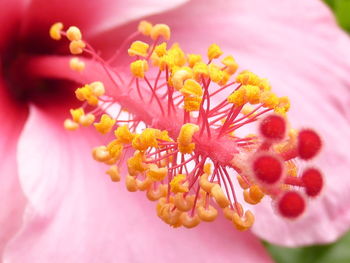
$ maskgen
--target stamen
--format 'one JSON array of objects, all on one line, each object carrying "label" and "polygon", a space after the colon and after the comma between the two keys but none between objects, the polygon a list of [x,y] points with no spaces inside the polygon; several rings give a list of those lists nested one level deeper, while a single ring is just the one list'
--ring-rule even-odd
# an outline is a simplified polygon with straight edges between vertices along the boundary
[{"label": "stamen", "polygon": [[[241,231],[249,229],[255,221],[253,213],[245,208],[244,204],[258,205],[263,198],[269,198],[279,214],[286,218],[293,219],[301,215],[306,209],[305,197],[313,198],[319,195],[324,184],[321,172],[316,168],[301,169],[299,160],[306,162],[316,156],[321,149],[321,139],[315,131],[308,129],[298,131],[293,129],[287,130],[287,114],[291,104],[287,97],[277,97],[267,80],[247,70],[236,73],[239,65],[231,55],[227,55],[220,61],[213,62],[224,53],[218,45],[212,43],[207,50],[207,61],[203,61],[201,54],[186,54],[177,42],[168,48],[171,31],[166,24],[153,24],[142,20],[137,30],[124,40],[113,57],[105,61],[82,36],[79,28],[72,26],[64,33],[62,23],[55,23],[50,30],[50,36],[57,41],[64,35],[70,42],[68,48],[71,54],[85,54],[84,61],[74,56],[68,64],[71,69],[78,72],[86,71],[85,62],[89,59],[101,67],[105,75],[76,89],[75,96],[82,103],[81,107],[71,110],[71,118],[65,119],[64,126],[67,130],[75,130],[82,126],[94,125],[98,133],[105,135],[106,144],[94,148],[92,152],[93,159],[109,166],[107,172],[113,183],[125,179],[126,189],[131,192],[144,191],[149,201],[157,201],[157,215],[170,226],[192,228],[203,222],[213,222],[218,216],[220,208],[235,228]],[[120,74],[119,68],[112,64],[121,53],[128,54],[132,59],[127,74]],[[123,176],[117,167],[126,162],[129,174]],[[238,197],[234,179],[243,190],[243,195]],[[212,98],[219,93],[226,98],[217,101]],[[149,38],[145,41],[135,40],[140,34]],[[247,134],[240,134],[242,126],[250,130]],[[103,83],[106,77],[111,84],[105,87]],[[126,151],[133,155],[127,159]]]}]

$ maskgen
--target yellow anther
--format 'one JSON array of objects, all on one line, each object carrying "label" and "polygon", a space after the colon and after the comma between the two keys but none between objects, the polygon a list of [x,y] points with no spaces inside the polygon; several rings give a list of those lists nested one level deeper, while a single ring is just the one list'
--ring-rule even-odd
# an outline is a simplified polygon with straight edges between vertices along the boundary
[{"label": "yellow anther", "polygon": [[138,189],[137,183],[135,177],[128,175],[126,177],[126,182],[125,180],[127,190],[131,192],[136,192]]},{"label": "yellow anther", "polygon": [[166,40],[169,40],[171,35],[171,32],[169,26],[165,24],[157,24],[153,26],[150,33],[150,37],[154,40],[159,39],[157,38],[162,37]]},{"label": "yellow anther", "polygon": [[246,95],[246,91],[243,87],[240,88],[232,93],[233,94],[229,95],[227,99],[229,103],[232,103],[238,106],[243,106],[246,102],[247,104]]},{"label": "yellow anther", "polygon": [[54,23],[50,28],[49,33],[50,37],[55,40],[60,40],[61,38],[61,32],[63,28],[64,27],[62,23],[58,22],[59,23]]},{"label": "yellow anther", "polygon": [[255,86],[259,84],[261,80],[260,79],[257,75],[249,71],[246,70],[241,72],[237,75],[236,80],[237,82],[242,84],[243,85],[255,85]]},{"label": "yellow anther", "polygon": [[86,85],[81,88],[76,89],[75,94],[77,99],[81,101],[87,101],[89,105],[94,106],[96,106],[98,103],[98,99],[93,93],[93,91],[90,85]]},{"label": "yellow anther", "polygon": [[112,165],[106,172],[106,174],[108,174],[113,182],[119,182],[121,178],[119,169],[116,165]]},{"label": "yellow anther", "polygon": [[130,175],[135,176],[138,174],[136,173],[142,173],[146,171],[148,167],[148,165],[144,163],[144,154],[139,151],[135,151],[134,155],[127,160],[128,171]]},{"label": "yellow anther", "polygon": [[155,47],[154,52],[158,55],[156,56],[161,57],[165,55],[167,51],[167,44],[168,43],[164,42],[160,44]]},{"label": "yellow anther", "polygon": [[143,130],[141,134],[136,134],[132,141],[132,147],[137,150],[142,151],[144,151],[150,147],[158,147],[158,144],[157,139],[160,134],[160,131],[156,129],[151,128],[147,128]]},{"label": "yellow anther", "polygon": [[89,126],[93,123],[94,123],[95,119],[95,115],[94,115],[90,113],[85,115],[84,115],[80,117],[79,122],[82,126],[88,127]]},{"label": "yellow anther", "polygon": [[184,107],[185,111],[190,112],[194,111],[198,111],[200,108],[201,103],[202,99],[201,97],[185,97],[184,100]]},{"label": "yellow anther", "polygon": [[180,219],[183,226],[187,228],[191,228],[195,227],[200,223],[200,219],[198,215],[196,214],[192,215],[194,216],[187,214],[189,213],[185,212],[183,214],[182,212]]},{"label": "yellow anther", "polygon": [[249,188],[249,185],[246,180],[245,180],[239,175],[238,174],[237,179],[238,181],[240,186],[241,186],[242,189],[246,189]]},{"label": "yellow anther", "polygon": [[110,132],[114,125],[116,121],[117,120],[112,119],[108,114],[103,114],[101,117],[100,122],[98,123],[94,123],[96,130],[102,134],[106,134]]},{"label": "yellow anther", "polygon": [[248,118],[251,118],[255,116],[257,114],[255,113],[251,113],[253,112],[255,108],[251,105],[248,104],[244,105],[244,106],[241,111],[241,113],[245,115],[249,115]]},{"label": "yellow anther", "polygon": [[184,154],[189,152],[187,151],[191,149],[191,153],[195,147],[195,144],[192,142],[193,134],[200,130],[199,129],[198,125],[197,125],[190,123],[185,123],[187,124],[182,125],[177,141],[179,145],[179,151]]},{"label": "yellow anther", "polygon": [[222,78],[218,84],[222,86],[225,85],[226,85],[226,84],[230,78],[231,76],[230,74],[226,72],[226,69],[225,71],[224,69]]},{"label": "yellow anther", "polygon": [[143,191],[147,190],[152,186],[153,182],[153,180],[148,177],[145,178],[145,179],[141,181],[142,180],[136,179],[137,186],[138,188],[138,190]]},{"label": "yellow anther", "polygon": [[260,101],[260,88],[258,86],[248,85],[243,85],[245,86],[240,87],[245,89],[245,93],[246,101],[247,101],[251,104],[258,104]]},{"label": "yellow anther", "polygon": [[187,57],[187,59],[189,67],[193,67],[196,63],[201,62],[202,62],[202,56],[198,54],[188,54]]},{"label": "yellow anther", "polygon": [[217,58],[219,58],[223,53],[220,47],[216,44],[213,44],[209,46],[207,53],[207,55],[210,61],[211,60]]},{"label": "yellow anther", "polygon": [[192,209],[193,208],[195,196],[193,195],[187,195],[185,198],[183,193],[177,193],[174,198],[174,203],[177,209],[178,209],[181,211],[186,212]]},{"label": "yellow anther", "polygon": [[264,197],[264,193],[261,190],[257,185],[254,185],[250,187],[249,190],[245,190],[243,194],[244,194],[244,200],[248,203],[254,205],[260,202],[263,197]]},{"label": "yellow anther", "polygon": [[293,161],[289,161],[285,163],[286,165],[287,176],[288,175],[294,177],[296,177],[298,173],[298,167]]},{"label": "yellow anther", "polygon": [[138,26],[138,31],[142,34],[146,36],[149,36],[151,32],[152,28],[152,24],[147,21],[144,20],[140,22]]},{"label": "yellow anther", "polygon": [[108,161],[111,157],[108,150],[106,146],[99,146],[92,149],[92,155],[94,159],[95,160],[99,162],[103,162]]},{"label": "yellow anther", "polygon": [[80,119],[80,117],[84,116],[85,112],[84,114],[84,109],[82,108],[78,108],[76,109],[70,109],[70,111],[72,118],[74,122],[79,123]]},{"label": "yellow anther", "polygon": [[166,167],[161,167],[160,169],[157,165],[153,164],[151,164],[149,165],[149,169],[146,173],[147,177],[148,177],[154,181],[161,181],[167,176],[168,170]]},{"label": "yellow anther", "polygon": [[200,187],[206,192],[209,193],[211,193],[212,188],[217,184],[213,183],[212,183],[208,181],[209,174],[208,173],[204,173],[200,178],[199,183]]},{"label": "yellow anther", "polygon": [[167,192],[168,185],[159,185],[157,189],[152,188],[148,189],[146,194],[147,198],[151,201],[155,201],[160,199],[161,198],[166,196]]},{"label": "yellow anther", "polygon": [[221,62],[226,66],[225,68],[225,72],[226,72],[230,75],[232,75],[237,71],[238,67],[238,65],[234,58],[231,56],[226,56]]},{"label": "yellow anther", "polygon": [[145,72],[148,71],[148,62],[145,60],[136,60],[130,64],[130,69],[132,73],[135,77],[142,78],[144,78]]},{"label": "yellow anther", "polygon": [[100,97],[98,96],[103,96],[105,93],[105,89],[103,83],[99,81],[94,82],[90,83],[90,86],[92,90],[92,92],[95,96]]},{"label": "yellow anther", "polygon": [[75,26],[71,26],[71,28],[70,26],[66,32],[67,36],[67,38],[71,41],[77,41],[82,39],[82,36],[81,32],[79,28]]},{"label": "yellow anther", "polygon": [[262,91],[270,91],[271,89],[271,87],[267,79],[261,79],[261,80],[258,86],[259,86]]},{"label": "yellow anther", "polygon": [[216,83],[220,83],[224,76],[224,74],[218,66],[213,64],[210,64],[209,67],[209,77],[212,81]]},{"label": "yellow anther", "polygon": [[185,81],[192,78],[193,74],[192,72],[186,69],[180,69],[175,72],[172,77],[172,83],[174,88],[179,91],[180,90],[182,89],[184,85],[184,81]]},{"label": "yellow anther", "polygon": [[226,196],[225,195],[220,185],[216,184],[211,188],[211,192],[210,193],[213,197],[217,203],[221,208],[223,208],[227,207],[230,203]]},{"label": "yellow anther", "polygon": [[64,122],[64,127],[66,130],[73,131],[78,129],[79,128],[79,124],[70,119],[66,119]]},{"label": "yellow anther", "polygon": [[241,217],[237,214],[239,213],[234,213],[232,219],[233,223],[237,230],[244,231],[250,228],[254,223],[254,217],[253,213],[248,210],[247,210],[244,215],[244,217]]},{"label": "yellow anther", "polygon": [[124,143],[122,144],[127,144],[131,143],[134,137],[134,134],[130,132],[130,131],[127,125],[123,125],[125,126],[120,126],[116,129],[114,133],[119,142]]},{"label": "yellow anther", "polygon": [[70,59],[69,65],[72,70],[79,72],[83,71],[85,68],[85,63],[76,57],[72,57],[74,58]]},{"label": "yellow anther", "polygon": [[203,169],[204,173],[205,173],[209,175],[211,174],[211,163],[205,163]]},{"label": "yellow anther", "polygon": [[288,111],[290,107],[290,101],[288,97],[280,97],[279,100],[278,104],[275,108],[275,112],[283,115],[287,112],[288,112]]},{"label": "yellow anther", "polygon": [[174,227],[178,227],[182,225],[180,218],[182,212],[173,208],[175,207],[171,198],[170,199],[167,203],[164,199],[166,198],[161,198],[158,203],[157,206],[157,215],[166,223]]},{"label": "yellow anther", "polygon": [[147,43],[140,41],[134,41],[131,45],[129,49],[128,50],[128,54],[131,56],[139,56],[146,57],[148,55],[148,51],[149,45]]},{"label": "yellow anther", "polygon": [[202,221],[211,222],[215,220],[218,214],[218,211],[213,206],[209,205],[207,208],[203,206],[198,206],[197,208],[197,212],[199,217]]},{"label": "yellow anther", "polygon": [[229,206],[224,208],[223,211],[225,218],[231,221],[232,221],[234,213],[238,213],[239,215],[243,215],[243,208],[241,204],[239,203],[234,203],[233,208],[233,209]]},{"label": "yellow anther", "polygon": [[189,191],[188,186],[184,184],[184,181],[186,181],[186,175],[182,174],[178,174],[171,180],[170,184],[170,188],[171,192],[175,193],[182,193],[187,192]]},{"label": "yellow anther", "polygon": [[277,106],[279,102],[279,98],[273,93],[270,91],[266,91],[261,94],[261,98],[260,100],[263,105],[268,108],[273,109]]},{"label": "yellow anther", "polygon": [[169,55],[173,57],[174,66],[181,67],[185,65],[186,63],[186,56],[182,49],[181,48],[178,43],[174,43],[171,47],[168,52]]},{"label": "yellow anther", "polygon": [[119,160],[123,152],[123,145],[117,140],[113,140],[107,145],[107,149],[111,158],[112,158],[116,161]]},{"label": "yellow anther", "polygon": [[71,40],[69,47],[71,54],[75,55],[83,53],[83,49],[87,46],[86,45],[82,40],[73,40],[72,42]]},{"label": "yellow anther", "polygon": [[193,95],[191,96],[199,97],[203,95],[203,90],[201,85],[196,81],[192,79],[187,79],[184,83],[184,85],[182,89],[180,91],[184,96]]},{"label": "yellow anther", "polygon": [[193,68],[194,76],[194,78],[198,81],[200,81],[202,77],[209,77],[209,70],[207,64],[206,64],[202,62],[199,62],[195,64]]},{"label": "yellow anther", "polygon": [[187,124],[183,124],[180,131],[177,141],[181,144],[187,145],[191,143],[192,143],[193,134],[199,131],[199,126],[195,124],[191,123],[185,123]]}]

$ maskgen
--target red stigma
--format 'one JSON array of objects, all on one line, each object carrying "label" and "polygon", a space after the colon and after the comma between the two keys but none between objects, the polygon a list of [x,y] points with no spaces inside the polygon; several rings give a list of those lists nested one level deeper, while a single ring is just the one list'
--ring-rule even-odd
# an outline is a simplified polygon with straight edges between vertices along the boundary
[{"label": "red stigma", "polygon": [[261,181],[268,184],[273,184],[277,182],[281,177],[282,175],[283,169],[281,161],[274,156],[270,154],[266,154],[260,156],[254,160],[253,165],[253,170],[256,177]]},{"label": "red stigma", "polygon": [[274,115],[270,115],[263,119],[261,123],[260,124],[260,132],[266,139],[273,140],[281,140],[284,138],[286,130],[286,123],[284,118],[278,115],[272,114]]},{"label": "red stigma", "polygon": [[298,147],[299,157],[302,159],[307,160],[311,159],[317,155],[321,148],[322,144],[321,140],[317,133],[312,130],[308,129],[303,129],[305,130],[300,131],[298,137]]},{"label": "red stigma", "polygon": [[301,215],[305,209],[305,202],[301,195],[298,193],[294,191],[291,191],[287,192],[282,196],[278,202],[278,210],[281,215],[287,218],[295,218]]},{"label": "red stigma", "polygon": [[321,174],[320,171],[314,168],[309,168],[303,172],[302,177],[302,181],[305,188],[306,193],[308,196],[313,197],[317,196],[320,192],[323,186],[323,179]]}]

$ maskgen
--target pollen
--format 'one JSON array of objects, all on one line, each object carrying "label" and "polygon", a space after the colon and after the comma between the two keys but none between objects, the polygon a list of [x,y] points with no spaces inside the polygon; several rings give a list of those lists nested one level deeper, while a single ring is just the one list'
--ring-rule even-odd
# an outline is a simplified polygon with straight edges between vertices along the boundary
[{"label": "pollen", "polygon": [[144,78],[145,74],[145,73],[148,69],[148,62],[145,60],[136,60],[130,64],[130,69],[132,73],[135,77],[142,78]]},{"label": "pollen", "polygon": [[97,131],[101,133],[101,134],[105,134],[109,133],[115,124],[116,120],[112,119],[108,114],[103,114],[101,117],[100,121],[99,123],[95,123],[94,125]]},{"label": "pollen", "polygon": [[50,28],[49,33],[50,37],[55,40],[60,40],[62,36],[61,32],[62,32],[64,26],[63,23],[58,22],[58,23],[53,24]]},{"label": "pollen", "polygon": [[131,56],[137,56],[146,57],[148,55],[148,51],[149,45],[147,43],[140,41],[134,41],[131,45],[129,49],[128,50],[128,54]]},{"label": "pollen", "polygon": [[82,39],[82,35],[80,30],[79,28],[75,26],[71,26],[71,28],[70,26],[66,32],[67,36],[67,38],[71,41],[80,41]]},{"label": "pollen", "polygon": [[171,35],[171,32],[169,26],[165,24],[157,24],[152,27],[150,34],[151,39],[155,40],[159,38],[159,37],[163,37],[165,40],[169,40]]},{"label": "pollen", "polygon": [[84,49],[86,46],[86,44],[81,40],[73,40],[72,42],[71,40],[69,47],[71,54],[75,55],[83,53]]},{"label": "pollen", "polygon": [[78,72],[82,72],[85,68],[85,63],[81,60],[75,57],[71,59],[69,65],[71,69]]},{"label": "pollen", "polygon": [[182,193],[187,192],[189,191],[188,186],[187,186],[183,184],[186,179],[186,175],[182,174],[178,174],[171,180],[170,185],[170,190],[174,193]]},{"label": "pollen", "polygon": [[152,24],[144,20],[140,22],[138,26],[138,31],[142,34],[146,36],[150,36],[152,28],[153,27]]},{"label": "pollen", "polygon": [[[83,84],[74,91],[80,105],[70,111],[71,116],[64,121],[65,130],[75,130],[82,126],[94,125],[98,134],[103,135],[104,144],[92,149],[92,159],[107,165],[106,173],[114,183],[124,180],[127,190],[131,192],[143,191],[147,199],[155,203],[157,216],[172,228],[193,228],[202,223],[213,222],[223,214],[239,232],[251,229],[255,220],[261,220],[259,213],[255,215],[248,209],[251,205],[260,206],[262,201],[271,203],[271,213],[276,213],[286,220],[295,220],[307,211],[307,204],[321,195],[325,182],[322,171],[308,162],[314,160],[322,149],[322,141],[317,132],[307,127],[297,131],[287,119],[291,103],[288,97],[276,95],[267,79],[248,70],[238,71],[239,65],[231,54],[225,54],[217,44],[208,45],[207,54],[188,53],[177,43],[169,44],[171,33],[170,27],[164,24],[153,24],[142,20],[136,29],[119,46],[110,59],[104,60],[105,55],[95,51],[91,44],[82,39],[82,32],[73,25],[65,32],[61,23],[54,24],[50,29],[50,36],[58,41],[62,36],[68,37],[67,53],[76,54],[84,53],[84,59],[74,56],[67,66],[81,79],[81,72],[88,73],[84,63],[91,61],[99,67],[92,76],[96,77],[93,82]],[[131,56],[132,61],[128,62],[120,58],[122,54]],[[126,176],[121,172],[120,167],[126,164],[128,170]],[[130,71],[121,73],[120,69],[128,67]],[[108,87],[103,80],[109,78]],[[100,70],[104,76],[99,78]]]},{"label": "pollen", "polygon": [[213,44],[209,46],[208,50],[207,55],[209,59],[210,60],[215,59],[220,57],[223,53],[220,47],[216,44]]}]

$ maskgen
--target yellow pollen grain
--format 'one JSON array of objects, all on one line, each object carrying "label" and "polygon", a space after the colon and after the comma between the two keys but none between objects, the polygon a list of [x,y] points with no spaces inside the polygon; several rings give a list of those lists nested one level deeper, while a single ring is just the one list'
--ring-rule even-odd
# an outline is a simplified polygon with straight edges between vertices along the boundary
[{"label": "yellow pollen grain", "polygon": [[128,54],[131,56],[136,56],[147,57],[148,55],[148,51],[149,45],[146,43],[138,40],[133,42],[128,50]]},{"label": "yellow pollen grain", "polygon": [[119,169],[116,165],[112,165],[106,172],[106,174],[108,174],[113,182],[119,182],[121,178]]},{"label": "yellow pollen grain", "polygon": [[225,71],[226,72],[230,75],[232,75],[237,71],[238,67],[238,65],[234,58],[231,56],[227,56],[220,62],[226,66]]},{"label": "yellow pollen grain", "polygon": [[201,62],[202,62],[202,56],[198,54],[188,54],[187,56],[187,60],[189,67],[191,67],[192,68],[196,63]]},{"label": "yellow pollen grain", "polygon": [[199,97],[203,95],[203,90],[201,85],[196,81],[192,79],[187,79],[184,83],[184,87],[179,91],[185,96],[191,95]]},{"label": "yellow pollen grain", "polygon": [[149,169],[146,174],[147,176],[148,177],[154,181],[162,181],[167,175],[168,169],[164,167],[159,168],[158,166],[154,164],[150,164],[149,167]]},{"label": "yellow pollen grain", "polygon": [[71,69],[78,72],[82,72],[85,68],[85,63],[83,61],[76,57],[72,57],[74,58],[70,59],[69,65]]},{"label": "yellow pollen grain", "polygon": [[255,74],[249,71],[246,70],[241,72],[237,75],[236,80],[237,82],[242,84],[243,85],[259,85],[260,81],[261,81],[259,77]]},{"label": "yellow pollen grain", "polygon": [[66,119],[64,122],[64,127],[66,130],[73,131],[78,129],[79,128],[79,124],[70,119]]},{"label": "yellow pollen grain", "polygon": [[136,60],[130,64],[130,70],[132,74],[136,77],[140,78],[144,78],[146,70],[147,72],[148,70],[148,62],[145,60]]},{"label": "yellow pollen grain", "polygon": [[146,36],[149,36],[151,32],[153,26],[152,25],[150,22],[144,20],[140,22],[138,26],[138,31],[142,34]]},{"label": "yellow pollen grain", "polygon": [[101,117],[100,122],[98,123],[94,123],[96,130],[102,134],[106,134],[110,132],[116,121],[117,120],[112,119],[108,114],[103,114]]},{"label": "yellow pollen grain", "polygon": [[202,97],[194,97],[190,96],[192,97],[185,97],[184,100],[184,108],[186,112],[198,111],[200,109],[200,105],[202,100]]},{"label": "yellow pollen grain", "polygon": [[159,38],[159,37],[163,37],[165,40],[169,40],[171,35],[171,32],[169,26],[165,24],[157,24],[152,27],[150,34],[151,39],[155,40]]},{"label": "yellow pollen grain", "polygon": [[178,174],[171,180],[170,184],[170,188],[171,192],[175,193],[182,193],[187,192],[189,191],[188,186],[184,185],[183,183],[186,179],[186,175],[182,174]]},{"label": "yellow pollen grain", "polygon": [[83,49],[87,46],[86,45],[82,40],[74,40],[70,42],[69,47],[71,54],[75,55],[83,53]]},{"label": "yellow pollen grain", "polygon": [[55,23],[50,27],[49,34],[52,39],[56,40],[60,40],[62,36],[61,35],[61,30],[62,32],[64,25],[63,27],[63,23],[58,22],[56,23]]},{"label": "yellow pollen grain", "polygon": [[209,78],[214,82],[219,84],[223,78],[224,76],[224,74],[218,66],[213,64],[210,64],[208,68],[209,68]]},{"label": "yellow pollen grain", "polygon": [[208,65],[202,62],[199,62],[195,64],[193,68],[194,76],[194,78],[198,81],[200,81],[202,77],[209,77],[209,72]]},{"label": "yellow pollen grain", "polygon": [[135,135],[132,133],[130,131],[127,125],[122,125],[124,126],[120,126],[114,131],[115,136],[119,142],[126,144],[130,144],[132,141]]},{"label": "yellow pollen grain", "polygon": [[209,60],[215,59],[220,57],[223,53],[220,47],[216,44],[211,44],[213,45],[210,45],[207,52],[207,57],[208,55]]},{"label": "yellow pollen grain", "polygon": [[164,42],[160,44],[155,47],[154,52],[158,55],[156,56],[160,57],[164,56],[167,52],[167,44],[168,43]]},{"label": "yellow pollen grain", "polygon": [[67,38],[71,41],[78,41],[82,39],[82,35],[80,30],[79,28],[75,26],[71,26],[71,28],[70,26],[66,32],[67,36]]}]

